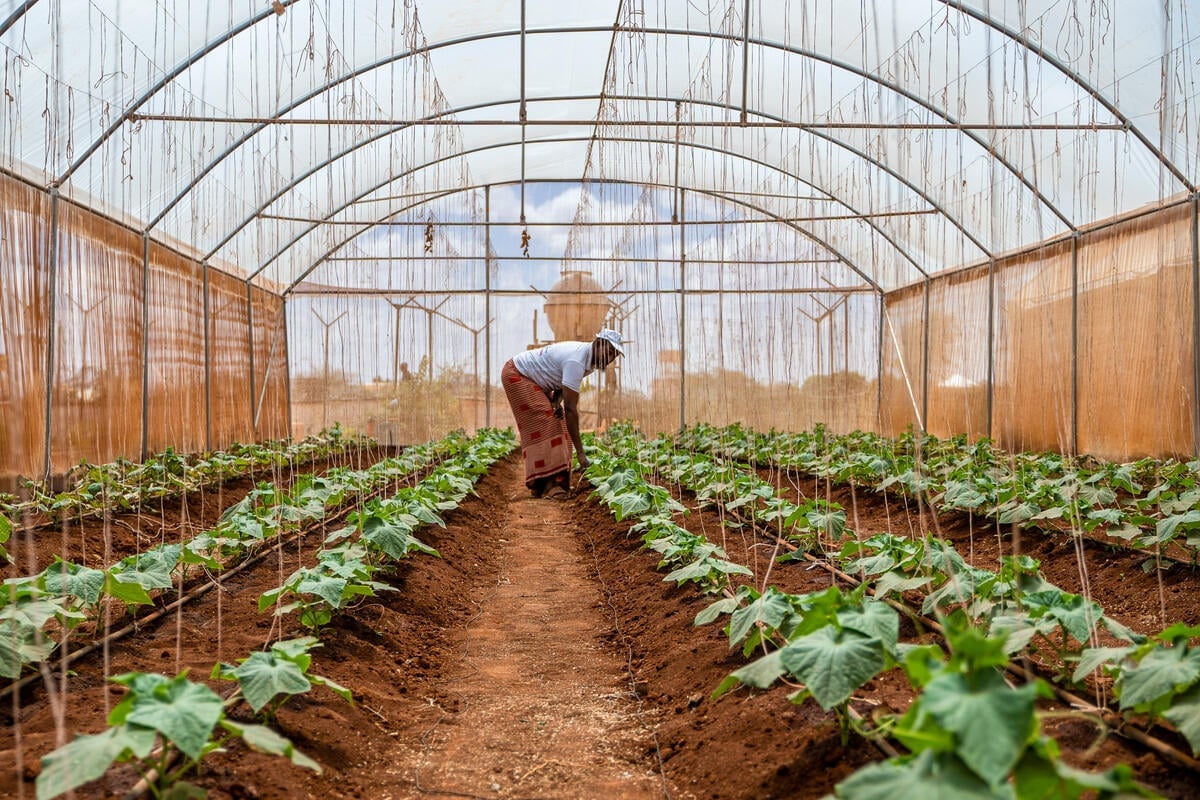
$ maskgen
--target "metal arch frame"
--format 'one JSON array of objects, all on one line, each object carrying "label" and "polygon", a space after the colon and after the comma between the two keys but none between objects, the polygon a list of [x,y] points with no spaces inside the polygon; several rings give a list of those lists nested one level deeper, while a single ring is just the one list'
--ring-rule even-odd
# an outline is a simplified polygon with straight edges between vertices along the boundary
[{"label": "metal arch frame", "polygon": [[0,23],[0,36],[2,36],[22,18],[39,0],[25,0],[20,7],[15,10],[7,19]]},{"label": "metal arch frame", "polygon": [[[696,189],[686,190],[723,200],[729,203],[757,211],[777,220],[779,224],[791,229],[820,246],[838,258],[845,266],[863,279],[877,293],[882,297],[886,293],[878,283],[860,269],[835,247],[793,222],[780,219],[769,211],[758,208],[745,201],[733,200],[715,191]],[[346,246],[365,231],[383,224],[391,217],[408,209],[398,211],[390,211],[373,224],[365,225],[363,229],[349,236],[315,260],[305,271],[292,280],[280,295],[286,298],[296,286],[337,251]],[[648,183],[611,179],[593,179],[585,181],[580,178],[579,183],[595,183],[652,186],[657,188],[670,189],[677,188],[672,184]],[[485,190],[493,186],[506,186],[519,184],[519,180],[512,180],[483,185]],[[461,191],[477,191],[479,187],[470,187]],[[515,146],[519,143],[507,143],[499,146]],[[415,207],[426,201],[421,201],[410,206]],[[582,136],[576,141],[586,141]]]},{"label": "metal arch frame", "polygon": [[[519,36],[521,31],[505,30],[449,39],[428,45],[420,50],[396,54],[349,71],[278,110],[272,117],[277,119],[338,86],[380,68],[437,50],[486,40]],[[938,108],[930,102],[904,89],[898,84],[847,62],[806,49],[754,37],[745,37],[745,43],[776,50],[827,64],[879,85],[952,124],[958,123],[949,113]],[[730,34],[667,28],[643,28],[615,25],[611,27],[588,26],[569,28],[549,28],[527,31],[525,35],[549,35],[574,33],[629,32],[662,36],[694,36],[741,42],[743,37]],[[986,156],[994,159],[1022,183],[1041,204],[1050,211],[1072,232],[1077,227],[1016,167],[986,144],[981,136],[965,129],[960,132],[977,144]],[[146,227],[153,228],[214,168],[268,126],[264,123],[255,126],[219,155],[192,180],[191,185],[173,198]],[[127,110],[102,138],[107,138],[124,119],[146,100],[148,95],[133,108]],[[830,135],[808,130],[811,135],[818,135],[834,144],[845,145]],[[601,86],[601,93],[577,99],[603,97],[618,98],[605,95]],[[90,147],[84,158],[100,146],[103,139]],[[754,109],[754,114],[768,118],[772,116]],[[888,170],[877,159],[869,159],[883,169]],[[557,98],[538,98],[534,102],[550,101]],[[154,91],[166,84],[164,79]]]},{"label": "metal arch frame", "polygon": [[[231,41],[239,34],[251,28],[260,22],[273,16],[278,16],[277,7],[285,9],[299,2],[299,0],[275,0],[274,5],[268,5],[264,10],[236,25],[205,44],[167,72],[151,87],[144,92],[116,118],[86,150],[67,167],[65,171],[52,182],[51,186],[60,186],[110,138],[136,110],[149,101],[176,78],[218,48]],[[150,230],[152,226],[147,226],[146,231]]]},{"label": "metal arch frame", "polygon": [[[395,181],[437,164],[481,152],[507,147],[517,147],[521,143],[514,141],[486,145],[446,156],[420,165],[403,173],[392,176],[335,209],[326,215],[326,219],[335,216],[364,197]],[[765,167],[825,194],[831,199],[857,215],[861,212],[812,183],[760,160],[728,153],[718,148],[687,142],[686,147],[714,152],[720,152]],[[320,227],[320,223],[314,223],[295,236],[257,269],[246,277],[247,281],[254,279],[303,238],[311,234]],[[890,245],[927,280],[928,274],[907,251],[873,221],[866,219],[862,221]],[[747,201],[734,200],[727,198],[719,192],[688,187],[688,190],[724,199],[734,204],[760,212],[780,222],[778,215]],[[882,291],[877,282],[869,278],[840,253],[810,231],[793,226],[838,256],[876,289]],[[391,211],[378,221],[364,225],[364,230],[382,224],[395,215],[424,204],[433,198],[426,198],[395,211]],[[559,137],[537,141],[546,144],[592,141],[594,136]],[[656,141],[661,144],[670,144],[670,141],[627,137],[605,137],[603,141],[620,141],[636,143]],[[347,237],[335,250],[343,246],[362,232],[362,230]],[[487,185],[506,185],[506,181]],[[455,193],[448,190],[439,197]],[[595,179],[581,179],[580,183]],[[621,183],[632,183],[632,181],[617,181]],[[252,217],[244,224],[249,224]],[[321,259],[328,257],[328,252]]]},{"label": "metal arch frame", "polygon": [[[994,254],[953,215],[927,193],[905,176],[851,145],[828,135],[814,131],[805,131],[810,135],[830,142],[874,166],[907,188],[946,219],[988,259]],[[274,202],[308,178],[361,148],[409,128],[400,125],[357,143],[338,154],[316,164],[284,185],[249,215],[206,254],[206,258],[211,258]],[[716,147],[689,142],[688,146],[721,153],[767,167],[820,191],[834,201],[855,212],[860,213],[839,197],[804,179],[747,155]],[[682,99],[631,95],[610,95],[608,99],[626,101],[682,102]],[[285,247],[257,268],[250,277],[255,277],[299,239],[316,229],[314,225],[295,238]],[[516,101],[506,100],[446,110],[443,114],[455,114],[498,105],[510,105]],[[516,141],[495,144],[425,163],[418,169],[489,148],[515,145]],[[541,97],[534,102],[558,102],[596,99],[594,95]],[[871,225],[913,265],[923,277],[927,274],[904,250],[876,226]],[[736,111],[736,107],[711,101],[692,101],[696,105]],[[655,141],[647,138],[612,137],[598,137],[608,141]],[[538,143],[576,141],[580,139],[563,138],[539,139]],[[755,115],[778,122],[781,118],[755,110]],[[416,168],[403,175],[416,173]],[[597,138],[594,131],[590,139]]]},{"label": "metal arch frame", "polygon": [[937,0],[944,5],[984,24],[1033,53],[1080,87],[1126,127],[1128,131],[1181,183],[1188,193],[1195,193],[1198,189],[1175,164],[1146,136],[1135,122],[1121,111],[1101,90],[1079,73],[1072,70],[1042,46],[1034,43],[1020,33],[1001,22],[958,0]]}]

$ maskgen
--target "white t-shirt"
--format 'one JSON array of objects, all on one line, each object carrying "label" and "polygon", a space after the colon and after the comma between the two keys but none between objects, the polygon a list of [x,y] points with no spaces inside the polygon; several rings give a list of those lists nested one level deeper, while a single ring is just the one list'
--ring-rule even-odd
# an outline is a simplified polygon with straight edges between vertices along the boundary
[{"label": "white t-shirt", "polygon": [[535,382],[539,387],[548,392],[561,388],[569,388],[578,392],[584,376],[594,371],[591,355],[592,343],[566,341],[519,353],[513,357],[514,366],[524,376]]}]

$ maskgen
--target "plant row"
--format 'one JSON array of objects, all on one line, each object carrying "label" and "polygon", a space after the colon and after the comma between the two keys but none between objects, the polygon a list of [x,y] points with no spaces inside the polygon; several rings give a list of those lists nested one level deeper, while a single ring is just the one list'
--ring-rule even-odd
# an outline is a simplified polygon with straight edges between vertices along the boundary
[{"label": "plant row", "polygon": [[6,580],[0,593],[0,676],[18,678],[26,665],[45,661],[83,620],[98,619],[105,604],[118,603],[124,608],[151,604],[165,592],[182,588],[191,575],[202,570],[219,571],[230,567],[275,539],[322,518],[331,510],[407,476],[438,459],[466,450],[470,441],[459,432],[437,442],[408,449],[399,457],[386,459],[363,471],[339,467],[320,477],[301,475],[287,491],[265,481],[225,512],[215,527],[181,543],[164,543],[125,558],[102,570],[58,559],[39,574]]},{"label": "plant row", "polygon": [[[777,496],[773,487],[749,471],[706,455],[677,451],[668,439],[647,440],[625,430],[623,446],[637,448],[637,458],[665,472],[704,502],[715,501],[803,546],[812,547],[814,532],[845,540],[833,557],[844,570],[874,584],[874,597],[903,602],[906,591],[924,594],[919,613],[942,615],[958,609],[990,635],[1004,640],[1007,655],[1038,654],[1059,670],[1058,682],[1078,685],[1098,671],[1113,681],[1113,692],[1123,714],[1130,718],[1146,715],[1158,723],[1169,722],[1186,738],[1194,753],[1200,752],[1200,649],[1190,647],[1189,640],[1200,635],[1200,628],[1177,623],[1154,635],[1142,636],[1106,614],[1099,603],[1051,584],[1039,571],[1040,562],[1028,556],[1003,556],[999,572],[971,566],[948,542],[931,538],[917,540],[882,532],[861,540],[845,527],[844,510],[817,498],[798,505]],[[1100,628],[1118,642],[1117,646],[1097,647]]]},{"label": "plant row", "polygon": [[[853,798],[937,796],[972,797],[1080,797],[1092,792],[1142,792],[1125,766],[1097,776],[1074,770],[1060,761],[1056,742],[1040,732],[1035,700],[1049,691],[1041,682],[1015,688],[1005,681],[1001,670],[1010,659],[1003,635],[990,635],[960,610],[942,616],[947,648],[934,644],[908,644],[899,641],[899,618],[894,608],[867,593],[865,584],[850,592],[836,587],[805,595],[791,595],[769,586],[760,592],[751,586],[741,586],[699,613],[696,624],[709,624],[723,615],[731,615],[726,629],[731,647],[741,645],[746,656],[756,652],[765,654],[730,676],[714,692],[714,698],[742,683],[764,689],[785,676],[804,685],[789,698],[798,703],[810,698],[837,715],[846,736],[851,729],[872,737],[890,737],[907,747],[910,753],[860,770],[837,787],[838,796]],[[628,494],[654,495],[656,489],[639,476],[656,465],[629,431],[618,431],[610,446],[622,456],[598,451],[589,474],[602,500],[623,510],[637,507]],[[864,726],[850,710],[853,693],[880,673],[900,666],[918,696],[904,715]],[[647,519],[639,520],[646,545],[658,549],[647,532],[670,506],[645,502]],[[710,591],[724,581],[708,581]]]},{"label": "plant row", "polygon": [[196,491],[208,484],[239,477],[269,468],[318,460],[373,443],[364,437],[348,436],[336,425],[300,441],[280,440],[244,444],[237,443],[222,451],[191,455],[169,448],[139,463],[123,458],[104,464],[91,464],[83,460],[68,472],[66,479],[71,486],[55,493],[45,481],[27,480],[22,482],[24,500],[10,494],[0,494],[0,545],[7,541],[18,521],[24,518],[59,520],[74,517],[130,510],[152,500]]},{"label": "plant row", "polygon": [[[236,691],[224,700],[207,685],[189,680],[185,673],[172,678],[160,674],[128,673],[110,679],[126,688],[126,694],[109,715],[109,728],[96,735],[84,735],[44,757],[37,784],[37,800],[49,800],[102,776],[115,763],[132,763],[155,797],[203,797],[203,790],[181,781],[211,753],[219,751],[231,739],[240,738],[252,749],[289,758],[295,764],[321,772],[321,766],[297,750],[290,741],[265,724],[250,724],[232,719],[227,712],[238,702],[243,700],[262,723],[272,723],[280,707],[292,697],[323,685],[353,704],[352,692],[326,677],[311,672],[312,650],[321,646],[315,635],[277,642],[233,664],[218,663],[209,678],[237,682]],[[439,555],[413,535],[422,524],[444,525],[439,515],[455,508],[496,460],[516,445],[511,433],[486,429],[469,441],[458,435],[451,437],[460,447],[413,488],[401,488],[393,497],[372,500],[350,517],[350,524],[327,535],[326,544],[337,543],[318,552],[316,569],[299,569],[280,587],[264,594],[259,601],[260,612],[274,607],[276,616],[299,610],[301,621],[313,634],[356,599],[393,587],[376,580],[413,552]],[[293,603],[281,604],[281,598],[295,596]]]},{"label": "plant row", "polygon": [[1099,532],[1157,552],[1173,543],[1184,548],[1191,559],[1200,545],[1200,461],[1146,458],[1124,464],[1049,452],[1006,452],[985,438],[970,442],[965,435],[944,439],[912,431],[893,438],[863,431],[834,435],[821,426],[803,433],[757,433],[738,425],[721,428],[701,424],[680,434],[679,446],[742,460],[800,470],[833,481],[898,492],[928,502],[934,509],[962,511],[987,516],[1002,524],[1065,526],[1076,532]]}]

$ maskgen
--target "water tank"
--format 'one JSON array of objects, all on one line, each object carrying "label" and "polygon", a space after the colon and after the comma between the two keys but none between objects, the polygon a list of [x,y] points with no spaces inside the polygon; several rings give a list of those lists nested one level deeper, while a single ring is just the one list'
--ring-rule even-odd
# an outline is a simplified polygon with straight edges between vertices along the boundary
[{"label": "water tank", "polygon": [[551,294],[544,307],[544,313],[557,341],[591,341],[604,324],[612,305],[602,288],[592,277],[590,272],[582,270],[566,270],[551,289]]}]

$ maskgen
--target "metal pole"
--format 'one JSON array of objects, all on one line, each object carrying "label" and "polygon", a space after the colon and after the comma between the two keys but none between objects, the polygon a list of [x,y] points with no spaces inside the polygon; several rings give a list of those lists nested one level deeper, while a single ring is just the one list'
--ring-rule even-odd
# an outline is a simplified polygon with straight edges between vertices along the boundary
[{"label": "metal pole", "polygon": [[478,405],[480,382],[478,340],[480,331],[472,331],[473,339],[473,358],[474,384],[473,414],[474,426],[477,430],[479,426],[479,420]]},{"label": "metal pole", "polygon": [[285,373],[285,379],[287,438],[291,438],[293,434],[292,403],[290,372],[290,355],[289,332],[287,309],[288,302],[284,299],[282,310],[284,357],[286,366]]},{"label": "metal pole", "polygon": [[993,440],[994,386],[995,338],[995,259],[989,259],[988,270],[988,299],[987,358],[986,407],[986,437]]},{"label": "metal pole", "polygon": [[212,379],[211,354],[209,278],[209,268],[207,262],[202,262],[203,310],[204,338],[204,355],[205,385],[204,389],[205,401],[205,450],[211,452],[212,448],[212,408],[211,387]]},{"label": "metal pole", "polygon": [[686,428],[686,355],[687,351],[686,338],[686,313],[687,293],[686,289],[685,218],[685,194],[681,188],[679,194],[680,265],[679,275],[680,291],[680,320],[679,324],[680,356],[680,429],[682,433]]},{"label": "metal pole", "polygon": [[745,0],[743,14],[743,35],[741,44],[743,49],[742,70],[742,106],[740,112],[740,123],[744,125],[748,120],[748,58],[749,48],[748,44],[750,21],[750,0]]},{"label": "metal pole", "polygon": [[433,323],[434,313],[428,309],[424,309],[427,315],[427,338],[428,360],[428,380],[432,383],[434,375],[433,338]]},{"label": "metal pole", "polygon": [[144,231],[143,236],[143,281],[142,314],[141,318],[142,326],[142,379],[141,416],[141,437],[140,460],[144,462],[149,458],[148,422],[149,402],[149,297],[150,283],[149,254],[150,244],[149,231]]},{"label": "metal pole", "polygon": [[400,372],[399,368],[400,364],[400,307],[395,304],[388,302],[392,306],[395,312],[394,335],[394,350],[393,377],[394,391],[398,391],[399,378]]},{"label": "metal pole", "polygon": [[1192,290],[1193,312],[1192,328],[1193,348],[1193,396],[1192,400],[1193,420],[1193,451],[1200,459],[1200,193],[1192,196],[1193,215],[1192,220]]},{"label": "metal pole", "polygon": [[1079,350],[1078,341],[1078,312],[1079,274],[1078,265],[1079,235],[1076,231],[1072,238],[1071,251],[1072,285],[1071,308],[1071,408],[1069,452],[1072,456],[1078,454],[1078,412],[1079,408],[1078,369]]},{"label": "metal pole", "polygon": [[883,429],[882,404],[884,373],[883,363],[884,357],[885,318],[886,308],[885,295],[881,290],[878,294],[879,302],[879,322],[877,342],[877,429],[880,434],[886,433]]},{"label": "metal pole", "polygon": [[926,276],[924,283],[924,304],[923,315],[924,319],[923,330],[922,361],[922,373],[921,428],[923,433],[928,432],[928,387],[929,365],[929,346],[930,342],[929,321],[930,293],[931,281]]},{"label": "metal pole", "polygon": [[[490,186],[485,186],[485,252],[487,256],[485,260],[485,320],[492,320],[491,305],[492,298],[491,285],[491,241]],[[491,384],[490,380],[492,371],[491,356],[491,327],[489,322],[485,329],[485,364],[486,378],[484,390],[485,394],[485,425],[491,427],[492,423],[491,402]]]},{"label": "metal pole", "polygon": [[44,461],[43,478],[49,482],[52,468],[52,443],[53,399],[55,360],[55,338],[57,329],[56,306],[58,262],[60,257],[58,236],[59,220],[59,192],[57,187],[50,187],[51,208],[50,235],[48,254],[48,319],[45,370],[44,441]]},{"label": "metal pole", "polygon": [[249,353],[249,389],[251,432],[254,441],[258,440],[256,416],[255,412],[256,396],[255,346],[254,327],[254,309],[252,299],[252,287],[248,280],[246,284],[246,298]]}]

